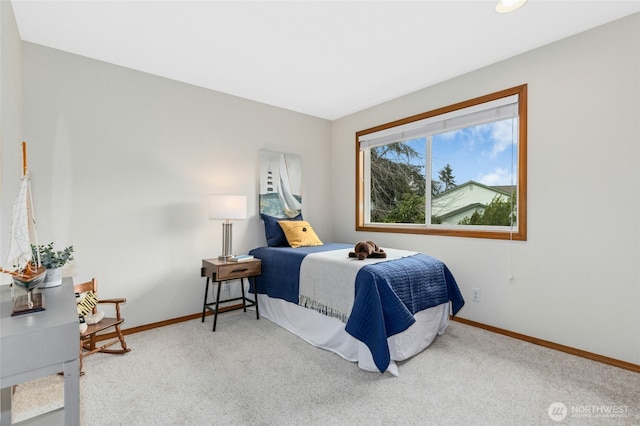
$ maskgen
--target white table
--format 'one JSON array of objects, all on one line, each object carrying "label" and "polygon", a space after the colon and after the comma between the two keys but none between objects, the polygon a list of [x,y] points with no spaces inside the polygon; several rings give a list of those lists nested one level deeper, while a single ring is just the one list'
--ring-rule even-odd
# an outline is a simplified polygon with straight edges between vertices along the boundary
[{"label": "white table", "polygon": [[[61,286],[35,290],[44,294],[45,311],[11,317],[13,302],[8,285],[0,286],[0,402],[1,411],[0,426],[11,425],[11,386],[62,372],[64,376],[64,407],[26,420],[20,424],[64,424],[68,426],[79,426],[79,333],[78,318],[72,278],[64,278]],[[15,296],[25,293],[21,288],[15,288]]]}]

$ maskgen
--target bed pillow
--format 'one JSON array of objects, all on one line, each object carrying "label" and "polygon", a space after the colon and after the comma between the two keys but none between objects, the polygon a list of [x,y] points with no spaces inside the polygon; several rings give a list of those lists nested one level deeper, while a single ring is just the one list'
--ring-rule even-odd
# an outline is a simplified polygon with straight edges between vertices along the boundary
[{"label": "bed pillow", "polygon": [[295,217],[290,219],[278,218],[264,214],[261,214],[261,218],[263,219],[265,226],[265,233],[268,247],[275,247],[290,246],[283,231],[281,227],[278,223],[278,221],[299,221],[304,220],[301,213]]},{"label": "bed pillow", "polygon": [[318,246],[323,244],[308,222],[303,220],[297,221],[290,221],[284,220],[278,222],[282,229],[290,246],[294,248],[305,246]]}]

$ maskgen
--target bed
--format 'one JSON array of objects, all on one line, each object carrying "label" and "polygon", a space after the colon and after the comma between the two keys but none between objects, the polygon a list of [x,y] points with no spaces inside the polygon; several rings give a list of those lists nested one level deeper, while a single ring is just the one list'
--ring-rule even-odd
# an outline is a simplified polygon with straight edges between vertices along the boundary
[{"label": "bed", "polygon": [[403,361],[427,348],[439,334],[443,334],[450,318],[462,308],[464,301],[454,278],[446,266],[440,261],[421,253],[384,248],[387,258],[358,260],[347,255],[355,246],[348,244],[324,244],[307,221],[302,218],[302,159],[298,155],[260,150],[260,175],[259,212],[265,228],[266,246],[253,249],[249,253],[262,261],[262,272],[248,290],[256,294],[261,315],[314,345],[334,352],[365,370],[398,374],[397,361]]},{"label": "bed", "polygon": [[347,255],[354,245],[320,242],[316,245],[293,247],[271,245],[250,250],[250,254],[262,260],[262,273],[256,281],[260,311],[263,316],[295,334],[315,346],[332,351],[366,370],[399,374],[396,362],[406,360],[427,348],[437,336],[444,333],[451,315],[455,315],[465,303],[452,274],[443,262],[421,253],[384,248],[387,258],[358,260]]}]

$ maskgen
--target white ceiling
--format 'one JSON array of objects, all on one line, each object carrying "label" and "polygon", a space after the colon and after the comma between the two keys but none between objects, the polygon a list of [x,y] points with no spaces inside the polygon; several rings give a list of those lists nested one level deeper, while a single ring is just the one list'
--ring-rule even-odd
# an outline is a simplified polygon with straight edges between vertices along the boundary
[{"label": "white ceiling", "polygon": [[12,4],[22,40],[38,44],[307,114],[332,120],[496,62],[611,21],[640,11],[640,0],[615,1],[575,0],[571,1],[531,0],[520,9],[510,14],[499,14],[494,11],[495,1],[254,1],[125,1],[119,0],[101,1],[13,0]]}]

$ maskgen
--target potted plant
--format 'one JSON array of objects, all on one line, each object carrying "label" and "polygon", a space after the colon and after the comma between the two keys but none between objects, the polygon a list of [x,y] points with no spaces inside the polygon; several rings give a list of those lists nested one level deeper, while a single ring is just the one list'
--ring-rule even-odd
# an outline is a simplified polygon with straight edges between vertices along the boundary
[{"label": "potted plant", "polygon": [[73,260],[73,255],[74,249],[72,245],[65,248],[65,249],[56,251],[53,246],[53,242],[46,245],[38,245],[40,246],[31,245],[33,258],[37,259],[39,254],[41,265],[46,268],[46,277],[41,287],[54,287],[62,284],[61,268],[69,262]]}]

